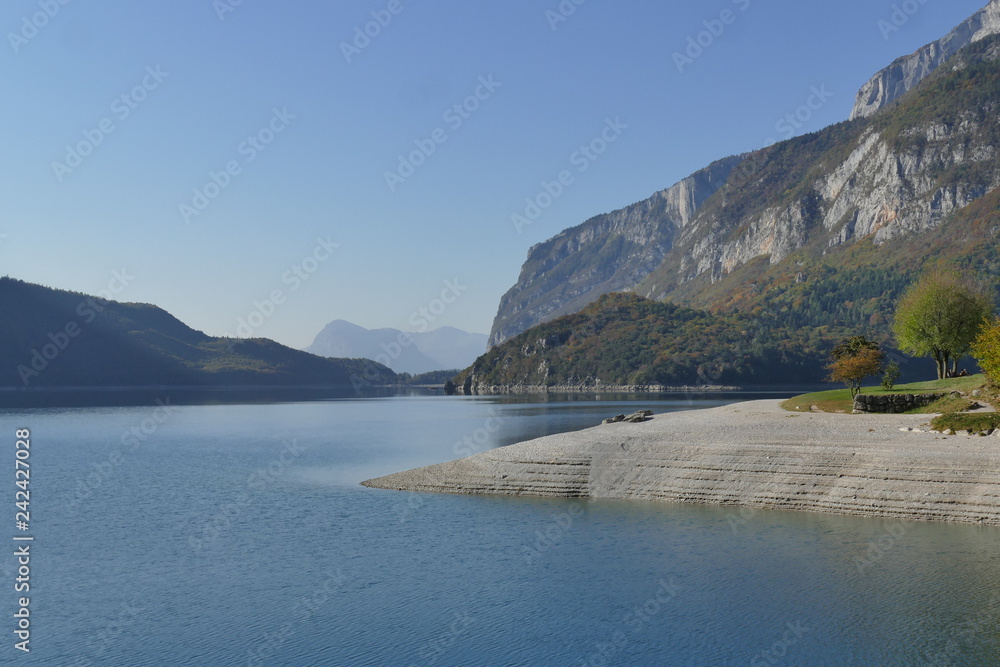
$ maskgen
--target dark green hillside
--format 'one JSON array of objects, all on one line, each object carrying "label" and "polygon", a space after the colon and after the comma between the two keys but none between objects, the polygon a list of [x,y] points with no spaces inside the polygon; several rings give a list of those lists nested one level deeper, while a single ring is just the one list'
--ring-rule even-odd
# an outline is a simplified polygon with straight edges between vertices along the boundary
[{"label": "dark green hillside", "polygon": [[716,315],[625,293],[606,294],[582,311],[533,328],[493,349],[455,379],[456,385],[471,392],[495,386],[533,385],[540,386],[646,385],[687,386],[712,384],[725,385],[813,384],[823,382],[823,363],[834,342],[835,334],[823,328],[789,328],[771,326],[765,319],[745,314]]},{"label": "dark green hillside", "polygon": [[0,325],[0,387],[199,386],[268,385],[350,386],[352,377],[363,377],[371,384],[394,384],[397,376],[386,367],[364,360],[327,359],[285,347],[267,339],[216,339],[192,329],[162,309],[149,305],[112,302],[82,294],[52,289],[7,278],[0,278],[0,305],[7,317]]}]

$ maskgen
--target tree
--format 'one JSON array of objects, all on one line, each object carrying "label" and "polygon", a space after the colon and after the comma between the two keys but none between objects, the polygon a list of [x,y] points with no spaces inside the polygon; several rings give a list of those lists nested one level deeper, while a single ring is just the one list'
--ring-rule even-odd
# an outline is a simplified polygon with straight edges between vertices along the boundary
[{"label": "tree", "polygon": [[901,350],[916,356],[931,356],[936,362],[938,379],[942,379],[957,371],[958,360],[969,352],[982,326],[992,313],[993,305],[986,293],[950,274],[936,273],[925,277],[909,289],[898,304],[894,318],[893,331]]},{"label": "tree", "polygon": [[884,390],[891,391],[894,387],[900,376],[901,372],[900,367],[897,361],[893,360],[886,366],[881,385]]},{"label": "tree", "polygon": [[995,387],[1000,386],[1000,317],[991,323],[983,327],[973,346],[973,352],[980,366],[986,375],[991,385]]},{"label": "tree", "polygon": [[834,360],[838,360],[844,357],[853,356],[865,350],[880,350],[880,346],[875,342],[868,339],[864,336],[855,336],[844,339],[835,346],[831,354]]},{"label": "tree", "polygon": [[861,385],[865,378],[879,373],[884,358],[884,354],[877,343],[862,336],[856,336],[844,340],[835,347],[831,354],[833,361],[827,368],[830,372],[829,380],[833,382],[842,382],[850,388],[852,399],[861,393]]}]

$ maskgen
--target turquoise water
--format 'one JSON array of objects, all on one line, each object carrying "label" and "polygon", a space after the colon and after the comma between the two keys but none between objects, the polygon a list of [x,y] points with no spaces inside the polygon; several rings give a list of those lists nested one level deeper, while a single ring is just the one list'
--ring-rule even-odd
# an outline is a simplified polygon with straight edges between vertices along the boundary
[{"label": "turquoise water", "polygon": [[30,665],[643,665],[1000,665],[1000,530],[971,527],[677,505],[407,494],[364,489],[359,480],[553,432],[583,428],[605,416],[647,407],[660,411],[692,406],[686,399],[539,401],[406,397],[276,404],[203,406],[0,410],[0,435],[9,459],[1,486],[10,513],[6,541],[14,534],[14,430],[31,428],[31,653],[14,650],[14,541],[0,564],[1,662]]}]

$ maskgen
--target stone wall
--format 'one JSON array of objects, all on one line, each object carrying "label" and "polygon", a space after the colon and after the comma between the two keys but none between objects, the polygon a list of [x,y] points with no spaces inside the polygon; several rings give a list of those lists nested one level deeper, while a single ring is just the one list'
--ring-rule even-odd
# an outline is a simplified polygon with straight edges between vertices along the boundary
[{"label": "stone wall", "polygon": [[898,414],[926,406],[948,395],[949,394],[918,394],[867,395],[861,394],[854,399],[854,414],[876,413],[881,414]]}]

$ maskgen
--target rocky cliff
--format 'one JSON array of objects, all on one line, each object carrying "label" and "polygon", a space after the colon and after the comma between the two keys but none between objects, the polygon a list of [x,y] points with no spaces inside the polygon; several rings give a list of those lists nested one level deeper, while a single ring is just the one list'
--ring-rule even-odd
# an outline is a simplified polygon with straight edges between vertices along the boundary
[{"label": "rocky cliff", "polygon": [[719,161],[643,201],[615,212],[599,216],[531,248],[517,284],[504,295],[490,335],[489,346],[494,347],[540,322],[576,312],[603,294],[630,289],[639,283],[662,263],[677,233],[689,224],[705,201],[726,183],[732,170],[743,160],[741,155]]},{"label": "rocky cliff", "polygon": [[942,39],[927,45],[910,55],[899,58],[888,67],[876,74],[859,91],[851,119],[871,116],[913,88],[949,58],[966,46],[986,37],[1000,33],[1000,0],[992,0],[987,6],[958,26]]},{"label": "rocky cliff", "polygon": [[[606,293],[617,290],[712,310],[792,312],[802,305],[793,299],[775,306],[791,288],[816,292],[829,288],[832,274],[854,270],[861,286],[841,301],[816,310],[818,315],[866,308],[873,326],[884,325],[886,304],[868,307],[893,289],[899,289],[928,261],[960,259],[984,239],[979,222],[942,232],[956,215],[1000,186],[996,146],[1000,144],[1000,36],[987,34],[999,24],[1000,0],[996,0],[940,44],[970,43],[893,102],[900,89],[871,103],[888,106],[882,111],[718,163],[646,201],[594,219],[533,248],[518,282],[502,299],[489,344],[493,347],[537,324],[577,310]],[[831,324],[807,319],[794,324],[802,326]],[[926,253],[932,242],[940,246],[937,256]]]}]

